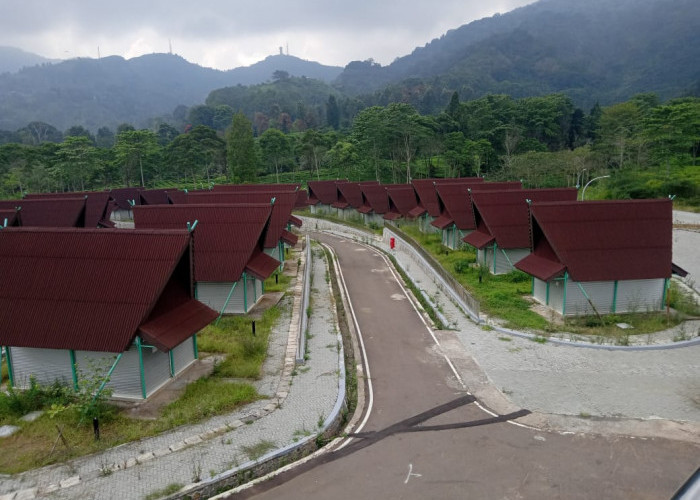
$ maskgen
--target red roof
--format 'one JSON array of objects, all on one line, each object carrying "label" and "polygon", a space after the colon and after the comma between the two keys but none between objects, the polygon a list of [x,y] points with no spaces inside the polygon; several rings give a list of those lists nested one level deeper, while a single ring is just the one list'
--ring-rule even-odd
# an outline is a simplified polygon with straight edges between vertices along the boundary
[{"label": "red roof", "polygon": [[19,225],[18,212],[14,209],[0,209],[0,227],[3,227],[6,220],[8,227],[12,226]]},{"label": "red roof", "polygon": [[185,191],[179,190],[170,190],[166,191],[170,204],[182,204],[186,203],[186,199],[187,195],[186,195]]},{"label": "red roof", "polygon": [[109,191],[88,191],[86,192],[73,192],[51,193],[33,193],[25,195],[24,199],[28,200],[33,199],[62,198],[86,198],[85,209],[85,218],[84,227],[89,228],[95,228],[99,226],[102,221],[110,219],[108,209],[111,197]]},{"label": "red roof", "polygon": [[13,209],[17,207],[22,207],[18,215],[22,225],[26,227],[84,227],[86,198],[82,196],[77,198],[47,198],[0,201],[0,209]]},{"label": "red roof", "polygon": [[456,184],[467,183],[473,184],[483,182],[485,179],[478,177],[468,177],[464,178],[428,179],[413,179],[411,182],[417,195],[418,205],[409,212],[409,217],[418,217],[427,211],[430,216],[437,217],[440,215],[440,207],[435,186],[437,184],[458,183]]},{"label": "red roof", "polygon": [[378,181],[364,181],[360,182],[347,182],[336,184],[339,192],[339,202],[345,205],[341,208],[346,208],[348,206],[357,209],[362,205],[363,201],[362,196],[362,192],[360,188],[361,185],[379,185]]},{"label": "red roof", "polygon": [[[0,344],[10,346],[116,352],[127,350],[140,330],[145,341],[168,350],[209,323],[217,314],[209,308],[193,307],[190,253],[191,236],[185,231],[152,231],[101,229],[9,228],[0,231],[0,256],[3,284],[0,290]],[[170,324],[167,330],[157,325]]]},{"label": "red roof", "polygon": [[139,187],[128,187],[126,188],[111,189],[110,193],[118,209],[127,210],[131,209],[131,205],[130,202],[133,201],[136,205],[140,204],[140,197],[138,193],[143,189]]},{"label": "red roof", "polygon": [[[517,263],[516,267],[541,279],[549,279],[552,270],[557,263],[569,273],[572,279],[579,282],[667,278],[671,276],[672,262],[672,202],[667,199],[655,200],[627,200],[572,202],[534,202],[531,206],[531,227],[534,250],[532,254]],[[542,265],[542,258],[554,263],[547,266]]]},{"label": "red roof", "polygon": [[168,194],[167,190],[163,189],[154,189],[146,190],[144,189],[139,191],[140,205],[158,205],[169,204],[171,203]]},{"label": "red roof", "polygon": [[[262,251],[272,207],[268,204],[230,205],[218,204],[188,204],[186,205],[158,205],[134,207],[134,220],[136,228],[172,229],[186,227],[187,223],[198,222],[194,232],[194,280],[198,282],[237,282],[245,271],[249,271],[260,279],[267,279],[280,263],[267,255],[269,266],[249,267],[249,263]],[[258,273],[261,268],[263,273]]]},{"label": "red roof", "polygon": [[369,213],[373,211],[374,213],[382,215],[389,211],[389,204],[386,186],[378,184],[362,184],[360,187],[363,197],[363,205],[357,210],[361,213]]},{"label": "red roof", "polygon": [[290,183],[292,184],[282,183],[276,184],[227,184],[215,185],[212,187],[212,191],[217,192],[255,192],[259,191],[266,192],[287,192],[291,191],[295,192],[299,190],[300,184]]},{"label": "red roof", "polygon": [[257,191],[249,192],[207,192],[187,193],[187,203],[228,204],[270,204],[274,197],[269,227],[265,235],[264,248],[275,248],[282,237],[282,233],[286,228],[288,223],[301,222],[297,217],[293,222],[291,218],[297,196],[296,192],[292,191],[283,192]]},{"label": "red roof", "polygon": [[337,185],[339,183],[349,182],[346,180],[325,180],[321,181],[307,181],[308,191],[308,204],[313,205],[320,203],[330,205],[338,201],[339,195]]},{"label": "red roof", "polygon": [[299,189],[297,192],[297,196],[294,209],[295,208],[304,208],[308,206],[308,194],[307,190],[303,189]]},{"label": "red roof", "polygon": [[578,191],[574,188],[557,188],[553,189],[502,190],[494,191],[472,191],[471,196],[477,229],[462,240],[477,248],[481,248],[495,239],[498,246],[505,249],[524,248],[530,248],[530,219],[529,208],[527,200],[534,202],[547,201],[576,201]]},{"label": "red roof", "polygon": [[399,185],[386,186],[389,204],[389,212],[383,217],[391,220],[402,217],[408,217],[411,210],[417,207],[418,204],[416,194],[413,185],[409,184],[403,184]]}]

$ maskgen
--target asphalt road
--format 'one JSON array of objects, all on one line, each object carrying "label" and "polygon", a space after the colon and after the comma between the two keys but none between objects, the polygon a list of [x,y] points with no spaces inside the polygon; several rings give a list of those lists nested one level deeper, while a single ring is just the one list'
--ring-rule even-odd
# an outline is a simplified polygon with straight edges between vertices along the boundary
[{"label": "asphalt road", "polygon": [[432,498],[567,499],[659,499],[670,498],[674,491],[700,464],[700,449],[692,444],[660,439],[641,439],[550,433],[514,425],[483,411],[463,387],[425,325],[382,257],[375,251],[349,241],[324,235],[318,238],[335,248],[366,348],[374,399],[366,424],[348,444],[338,451],[326,454],[239,493],[236,498],[428,499]]}]

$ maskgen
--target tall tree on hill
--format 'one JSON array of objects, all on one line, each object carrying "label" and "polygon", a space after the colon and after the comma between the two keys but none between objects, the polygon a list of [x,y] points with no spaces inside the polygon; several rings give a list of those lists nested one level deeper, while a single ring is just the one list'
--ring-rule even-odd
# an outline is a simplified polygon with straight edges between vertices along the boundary
[{"label": "tall tree on hill", "polygon": [[284,133],[277,129],[268,129],[259,137],[259,143],[263,158],[268,165],[274,166],[274,170],[276,175],[276,182],[279,183],[279,168],[283,161],[290,156],[290,145],[288,137]]},{"label": "tall tree on hill", "polygon": [[331,94],[328,99],[326,107],[326,116],[328,125],[334,129],[334,130],[338,130],[340,121],[340,112],[338,104],[335,96]]},{"label": "tall tree on hill", "polygon": [[158,150],[157,136],[151,130],[125,130],[118,134],[114,148],[117,162],[122,165],[123,171],[124,182],[127,187],[131,185],[132,177],[134,170],[138,167],[140,174],[141,186],[145,188],[144,164],[144,160],[148,161]]},{"label": "tall tree on hill", "polygon": [[250,182],[254,181],[257,171],[257,158],[253,133],[252,124],[240,110],[233,116],[232,125],[226,134],[227,150],[227,158],[229,169],[229,179],[236,182]]}]

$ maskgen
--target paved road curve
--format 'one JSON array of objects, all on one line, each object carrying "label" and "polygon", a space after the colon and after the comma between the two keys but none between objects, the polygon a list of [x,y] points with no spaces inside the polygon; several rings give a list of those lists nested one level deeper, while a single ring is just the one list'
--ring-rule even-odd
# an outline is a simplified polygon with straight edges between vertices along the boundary
[{"label": "paved road curve", "polygon": [[324,235],[318,237],[336,250],[366,348],[374,397],[374,402],[366,424],[352,441],[339,451],[327,454],[239,493],[238,497],[301,499],[318,498],[351,499],[395,498],[412,499],[441,498],[563,499],[614,498],[667,499],[700,462],[700,449],[695,445],[658,439],[648,440],[549,433],[517,426],[492,417],[480,409],[460,383],[382,256],[375,251],[349,241]]}]

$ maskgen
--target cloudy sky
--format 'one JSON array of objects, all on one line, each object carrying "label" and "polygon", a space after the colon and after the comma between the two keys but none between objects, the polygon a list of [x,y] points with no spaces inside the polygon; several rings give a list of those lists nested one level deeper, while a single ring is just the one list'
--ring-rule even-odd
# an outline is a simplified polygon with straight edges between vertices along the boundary
[{"label": "cloudy sky", "polygon": [[173,52],[203,66],[226,69],[253,64],[269,55],[279,53],[279,46],[288,46],[291,55],[329,65],[345,66],[350,61],[372,59],[384,65],[454,28],[473,20],[506,12],[535,0],[357,0],[353,1],[325,0],[144,0],[0,0],[0,46],[12,46],[50,58],[95,57],[113,55],[129,58],[153,52],[167,52],[171,43]]}]

